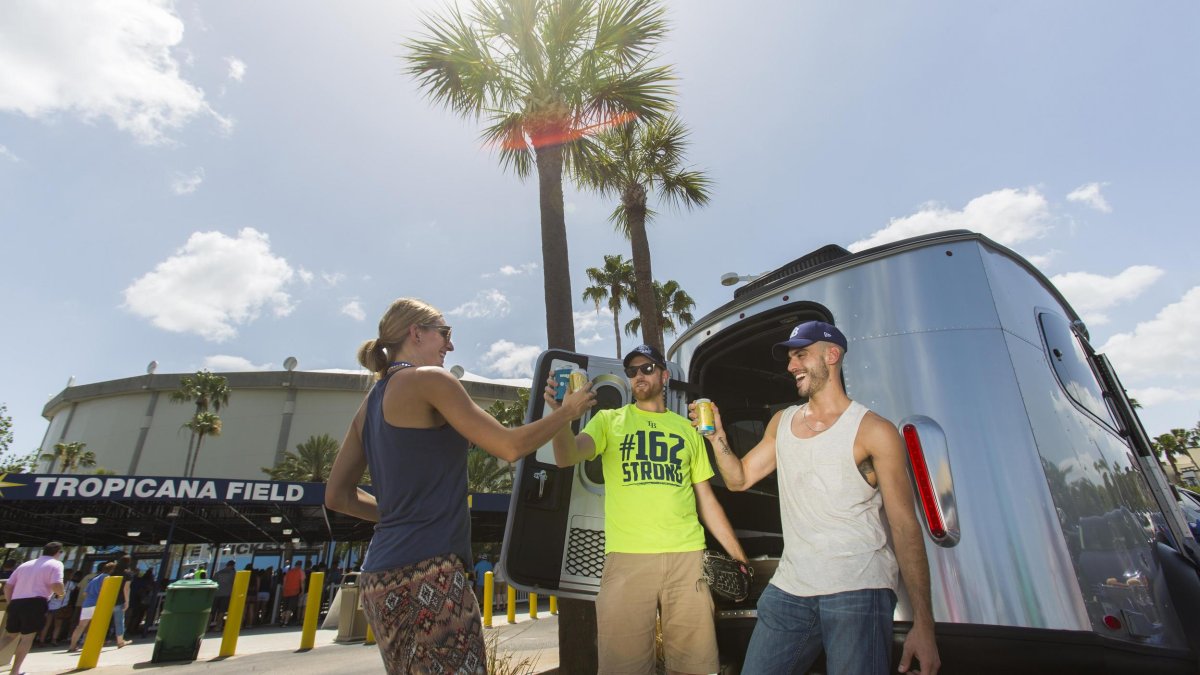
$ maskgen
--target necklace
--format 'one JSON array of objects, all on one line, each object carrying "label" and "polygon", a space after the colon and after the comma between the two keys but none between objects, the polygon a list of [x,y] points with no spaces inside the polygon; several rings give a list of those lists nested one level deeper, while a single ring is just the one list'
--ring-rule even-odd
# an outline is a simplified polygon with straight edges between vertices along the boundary
[{"label": "necklace", "polygon": [[400,368],[415,367],[415,365],[409,362],[405,361],[397,361],[389,363],[388,370],[391,370],[396,368]]},{"label": "necklace", "polygon": [[808,416],[809,404],[807,401],[802,407],[800,412],[801,414],[801,419],[804,426],[814,433],[820,433],[824,430],[819,430],[810,425],[807,418]]}]

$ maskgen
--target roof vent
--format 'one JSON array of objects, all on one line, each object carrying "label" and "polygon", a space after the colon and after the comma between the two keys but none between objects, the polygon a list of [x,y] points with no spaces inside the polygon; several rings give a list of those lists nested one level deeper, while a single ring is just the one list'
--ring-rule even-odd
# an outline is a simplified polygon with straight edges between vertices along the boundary
[{"label": "roof vent", "polygon": [[799,258],[788,264],[760,277],[754,281],[738,288],[734,292],[734,297],[738,298],[747,293],[751,293],[783,279],[790,278],[810,271],[816,268],[853,254],[837,244],[830,244]]}]

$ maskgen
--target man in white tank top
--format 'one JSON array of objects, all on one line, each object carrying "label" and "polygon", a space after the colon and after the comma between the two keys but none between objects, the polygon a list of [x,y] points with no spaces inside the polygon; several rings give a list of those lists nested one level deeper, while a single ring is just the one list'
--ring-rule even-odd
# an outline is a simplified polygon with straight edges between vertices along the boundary
[{"label": "man in white tank top", "polygon": [[[906,454],[896,426],[850,399],[842,388],[841,367],[848,346],[844,334],[828,323],[813,321],[798,325],[787,340],[772,347],[775,358],[784,361],[806,403],[774,414],[761,441],[740,460],[731,449],[714,404],[715,433],[710,436],[721,475],[730,490],[743,491],[777,470],[785,551],[776,572],[757,604],[758,616],[742,672],[746,674],[806,672],[824,648],[829,675],[888,672],[898,571],[903,577],[913,609],[913,625],[905,641],[899,671],[936,675],[940,666],[931,607],[928,563],[906,471]],[[895,551],[889,547],[879,508],[887,512]],[[914,656],[921,670],[911,667]]]}]

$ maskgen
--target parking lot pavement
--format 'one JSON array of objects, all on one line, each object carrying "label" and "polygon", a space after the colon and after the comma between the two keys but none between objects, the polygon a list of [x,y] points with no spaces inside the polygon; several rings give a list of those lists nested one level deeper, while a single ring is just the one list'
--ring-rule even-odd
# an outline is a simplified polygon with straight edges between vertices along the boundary
[{"label": "parking lot pavement", "polygon": [[[170,675],[192,673],[303,673],[307,675],[344,675],[348,673],[384,673],[377,647],[361,643],[335,643],[336,630],[317,630],[314,650],[299,652],[301,633],[299,628],[262,627],[249,629],[240,636],[235,656],[218,658],[221,641],[219,633],[209,633],[202,642],[198,659],[192,662],[151,663],[153,638],[138,640],[120,650],[109,644],[102,650],[97,668],[90,671],[77,671],[79,653],[67,654],[64,647],[35,649],[27,658],[24,665],[25,675],[42,675],[89,672],[98,675],[110,675],[169,669]],[[543,615],[538,619],[518,615],[516,623],[509,625],[502,614],[494,619],[494,628],[484,630],[490,645],[494,641],[501,656],[510,655],[512,665],[526,659],[535,664],[533,672],[540,673],[556,669],[558,665],[557,636],[557,616]],[[0,673],[7,673],[7,666],[0,666]]]}]

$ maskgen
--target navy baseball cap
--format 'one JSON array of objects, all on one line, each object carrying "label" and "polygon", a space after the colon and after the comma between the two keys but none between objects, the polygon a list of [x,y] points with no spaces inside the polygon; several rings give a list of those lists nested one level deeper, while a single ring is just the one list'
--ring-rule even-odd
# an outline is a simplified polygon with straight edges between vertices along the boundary
[{"label": "navy baseball cap", "polygon": [[788,359],[788,350],[795,348],[802,348],[821,341],[829,342],[838,346],[845,352],[847,348],[847,339],[841,331],[832,325],[821,321],[810,321],[798,325],[793,329],[788,340],[775,344],[772,348],[772,355],[777,360],[782,361]]},{"label": "navy baseball cap", "polygon": [[667,368],[666,361],[662,355],[657,349],[650,345],[642,344],[632,349],[623,359],[623,366],[628,367],[631,360],[637,356],[641,356],[645,357],[665,370]]}]

